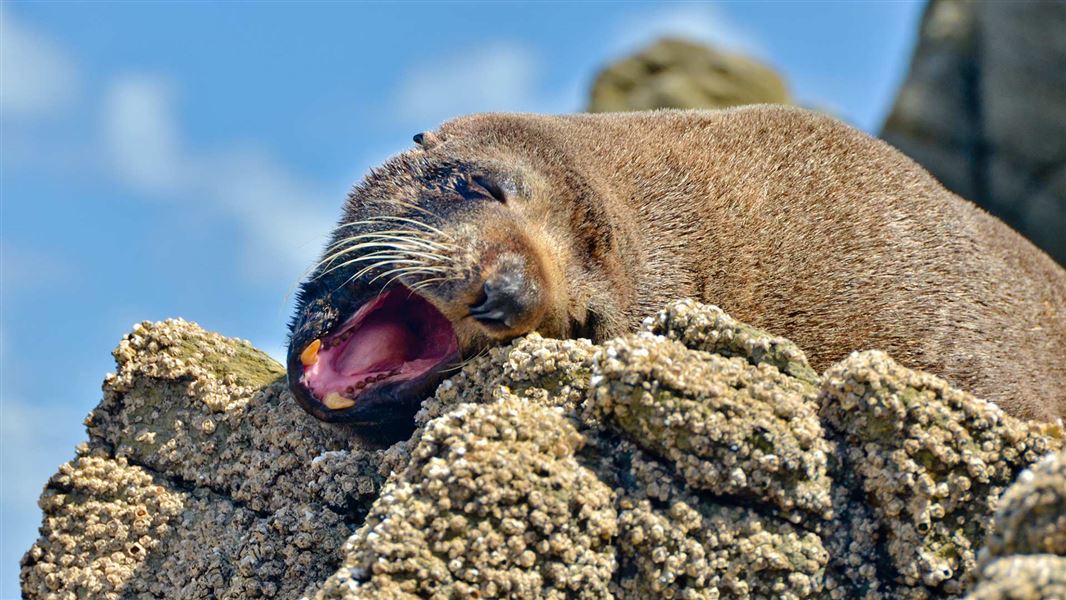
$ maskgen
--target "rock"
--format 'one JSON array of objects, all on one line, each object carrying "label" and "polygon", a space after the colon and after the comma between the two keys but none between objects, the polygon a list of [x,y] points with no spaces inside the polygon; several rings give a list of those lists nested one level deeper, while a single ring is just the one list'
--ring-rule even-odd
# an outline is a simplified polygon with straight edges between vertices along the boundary
[{"label": "rock", "polygon": [[[1007,416],[999,408],[953,388],[937,377],[903,368],[881,351],[855,353],[823,374],[821,415],[837,443],[836,480],[849,489],[861,489],[869,505],[867,519],[874,518],[881,548],[892,563],[899,595],[921,596],[920,588],[935,589],[954,595],[961,593],[975,567],[978,550],[985,537],[988,520],[1002,493],[1020,471],[1061,445],[1061,438],[1046,438],[1044,432]],[[875,530],[874,522],[863,529]]]},{"label": "rock", "polygon": [[607,66],[597,76],[591,91],[589,112],[609,112],[647,110],[658,108],[717,108],[760,103],[791,103],[785,82],[773,69],[749,58],[683,40],[666,38],[658,41],[633,55]]},{"label": "rock", "polygon": [[679,300],[645,322],[643,330],[596,346],[584,340],[550,340],[531,334],[470,361],[423,404],[412,438],[381,449],[304,414],[285,390],[280,367],[244,342],[222,338],[181,320],[139,325],[114,352],[120,369],[106,381],[104,399],[88,420],[89,440],[49,483],[40,502],[45,515],[40,538],[22,560],[22,586],[27,598],[127,597],[140,595],[340,598],[461,597],[695,598],[960,597],[978,575],[975,597],[994,598],[1012,572],[1033,573],[1036,589],[1053,590],[1063,553],[1062,462],[1041,462],[996,504],[1001,492],[1023,471],[1063,445],[1061,427],[1021,422],[936,378],[905,369],[880,352],[855,353],[819,377],[796,345],[736,321],[716,308]]},{"label": "rock", "polygon": [[946,187],[992,212],[1044,249],[1062,264],[1066,260],[1066,163],[1066,35],[1066,4],[1059,2],[974,2],[970,0],[932,0],[926,9],[909,75],[901,88],[881,136],[931,171]]},{"label": "rock", "polygon": [[249,344],[206,332],[194,324],[177,320],[137,325],[114,352],[119,372],[106,378],[102,403],[86,419],[90,441],[50,480],[39,502],[46,515],[41,539],[24,558],[23,579],[25,596],[57,598],[164,595],[188,598],[229,597],[296,597],[334,571],[341,560],[340,547],[362,519],[385,479],[377,469],[384,452],[368,450],[292,407],[281,366]]},{"label": "rock", "polygon": [[1059,452],[1042,461],[1032,469],[1023,472],[1003,496],[996,511],[987,543],[981,553],[977,584],[968,599],[979,600],[1066,597],[1066,453]]},{"label": "rock", "polygon": [[326,582],[318,598],[376,598],[406,594],[447,597],[541,597],[552,592],[596,599],[605,597],[616,566],[613,545],[618,525],[612,490],[578,462],[576,452],[585,441],[561,413],[506,393],[494,403],[481,405],[465,404],[428,424],[405,469],[389,482],[364,525],[347,544],[344,566]]}]

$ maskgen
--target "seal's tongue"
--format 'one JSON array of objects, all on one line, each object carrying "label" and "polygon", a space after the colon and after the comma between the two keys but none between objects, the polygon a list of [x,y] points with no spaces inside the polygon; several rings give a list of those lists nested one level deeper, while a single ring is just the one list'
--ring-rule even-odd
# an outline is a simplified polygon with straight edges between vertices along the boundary
[{"label": "seal's tongue", "polygon": [[399,322],[393,321],[378,322],[371,321],[356,329],[340,354],[334,361],[334,368],[339,372],[348,376],[371,372],[389,371],[403,365],[409,358],[409,350],[417,344],[411,331]]}]

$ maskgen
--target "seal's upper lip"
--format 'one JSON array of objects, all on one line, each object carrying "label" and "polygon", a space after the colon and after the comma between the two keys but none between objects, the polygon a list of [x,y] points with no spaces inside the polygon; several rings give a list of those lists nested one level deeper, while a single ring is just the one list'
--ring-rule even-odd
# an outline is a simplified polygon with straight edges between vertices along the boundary
[{"label": "seal's upper lip", "polygon": [[[297,398],[315,415],[328,420],[344,420],[342,413],[359,412],[360,404],[381,404],[374,398],[389,388],[413,390],[424,386],[413,385],[438,375],[441,367],[458,356],[458,341],[450,321],[427,300],[405,288],[397,287],[375,296],[358,308],[355,313],[332,332],[292,351],[294,359],[298,349],[299,361],[290,360],[290,381],[303,388]],[[318,406],[307,406],[310,401]]]}]

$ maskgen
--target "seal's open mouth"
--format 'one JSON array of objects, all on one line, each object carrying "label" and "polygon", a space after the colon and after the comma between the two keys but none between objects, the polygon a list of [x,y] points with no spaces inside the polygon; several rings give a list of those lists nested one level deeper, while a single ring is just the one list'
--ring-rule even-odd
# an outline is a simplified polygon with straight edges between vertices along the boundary
[{"label": "seal's open mouth", "polygon": [[458,356],[458,342],[452,326],[446,317],[424,298],[404,288],[397,288],[385,292],[366,302],[346,321],[329,334],[308,344],[299,354],[303,371],[298,381],[318,403],[335,412],[357,409],[361,403],[379,404],[389,399],[377,397],[392,388],[388,396],[402,395],[421,389],[439,374],[440,369]]}]

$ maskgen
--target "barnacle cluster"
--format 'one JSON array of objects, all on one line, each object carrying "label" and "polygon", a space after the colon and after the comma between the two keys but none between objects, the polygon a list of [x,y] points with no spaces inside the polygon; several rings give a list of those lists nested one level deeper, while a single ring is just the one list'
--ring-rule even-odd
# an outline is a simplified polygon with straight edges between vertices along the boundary
[{"label": "barnacle cluster", "polygon": [[424,403],[411,438],[383,448],[305,415],[285,390],[281,367],[243,341],[227,339],[180,320],[139,324],[114,352],[119,370],[105,381],[103,401],[87,420],[89,439],[50,481],[40,500],[45,515],[40,538],[23,559],[22,582],[26,597],[130,596],[368,598],[436,597],[656,598],[927,598],[936,597],[1013,598],[1049,596],[1066,590],[1066,485],[1061,428],[1019,421],[934,377],[906,369],[879,351],[855,353],[819,376],[793,343],[738,322],[716,308],[679,300],[646,320],[642,331],[600,344],[530,335],[469,362]]}]

